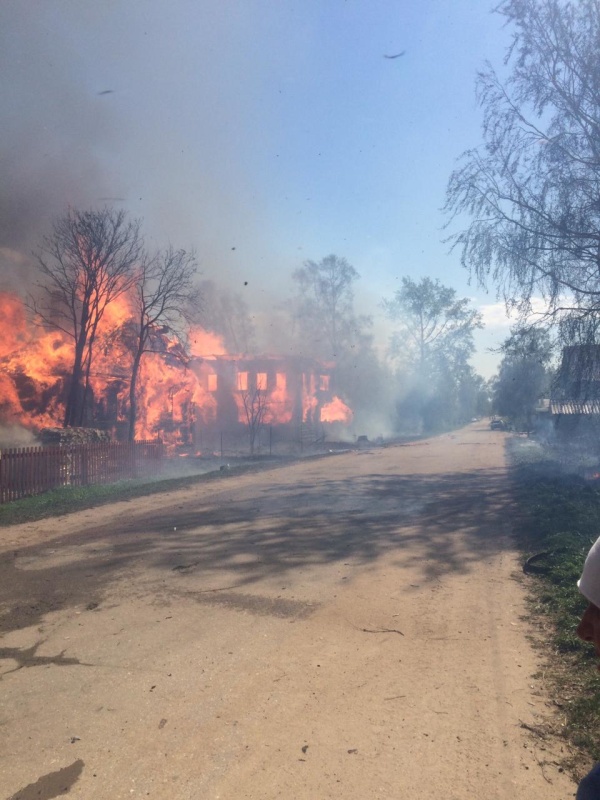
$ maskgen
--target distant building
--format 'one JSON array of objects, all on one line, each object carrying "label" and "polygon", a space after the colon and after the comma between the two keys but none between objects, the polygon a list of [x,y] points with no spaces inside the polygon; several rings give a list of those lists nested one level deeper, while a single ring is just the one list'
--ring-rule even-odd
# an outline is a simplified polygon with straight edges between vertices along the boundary
[{"label": "distant building", "polygon": [[548,410],[556,434],[563,440],[581,441],[586,440],[588,445],[595,445],[599,441],[600,431],[600,345],[578,345],[563,348],[562,361],[552,388]]}]

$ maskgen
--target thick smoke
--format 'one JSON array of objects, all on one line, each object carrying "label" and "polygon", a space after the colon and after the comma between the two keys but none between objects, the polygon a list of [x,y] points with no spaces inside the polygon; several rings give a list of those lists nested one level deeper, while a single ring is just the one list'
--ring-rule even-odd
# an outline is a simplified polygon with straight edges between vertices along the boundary
[{"label": "thick smoke", "polygon": [[35,435],[30,431],[19,425],[6,425],[0,424],[0,448],[7,448],[30,447],[40,444]]},{"label": "thick smoke", "polygon": [[[308,255],[318,260],[327,253],[278,252],[260,197],[255,196],[248,151],[259,151],[269,127],[269,107],[264,108],[264,125],[253,125],[252,91],[231,93],[239,78],[242,60],[245,89],[262,86],[266,66],[258,59],[230,55],[246,39],[247,19],[234,19],[211,3],[200,3],[206,23],[200,35],[210,39],[211,48],[199,48],[201,62],[183,52],[180,65],[187,77],[162,69],[167,52],[148,48],[168,47],[168,42],[156,38],[159,22],[169,25],[170,14],[153,5],[147,41],[139,32],[141,6],[109,2],[95,8],[59,0],[51,4],[6,0],[0,6],[0,113],[2,117],[0,203],[0,291],[13,291],[23,296],[34,290],[37,277],[35,253],[54,221],[71,207],[86,208],[113,205],[141,218],[149,250],[172,242],[173,246],[196,249],[203,281],[213,281],[225,292],[236,327],[228,324],[232,348],[289,355],[303,351],[286,304],[293,291],[289,277]],[[207,110],[198,129],[196,119],[189,118],[189,130],[172,123],[194,103]],[[128,36],[108,36],[110,13],[128,28]],[[382,433],[385,426],[379,418],[373,426],[360,423],[359,433]],[[103,79],[114,60],[118,83]],[[107,44],[105,63],[97,61],[98,43]],[[282,44],[273,51],[286,64],[287,48]],[[230,47],[213,48],[226,37]],[[373,393],[364,404],[367,409],[373,404]],[[200,75],[189,71],[201,64]]]},{"label": "thick smoke", "polygon": [[6,2],[0,8],[0,104],[2,118],[1,155],[3,174],[0,183],[0,289],[19,291],[30,288],[35,272],[32,253],[49,230],[53,219],[65,213],[68,206],[83,207],[102,204],[101,196],[109,194],[110,179],[98,156],[98,151],[109,143],[113,135],[114,121],[101,97],[89,91],[76,72],[65,66],[74,59],[56,57],[57,53],[68,53],[71,45],[66,37],[61,37],[60,27],[51,30],[41,22],[38,4]]}]

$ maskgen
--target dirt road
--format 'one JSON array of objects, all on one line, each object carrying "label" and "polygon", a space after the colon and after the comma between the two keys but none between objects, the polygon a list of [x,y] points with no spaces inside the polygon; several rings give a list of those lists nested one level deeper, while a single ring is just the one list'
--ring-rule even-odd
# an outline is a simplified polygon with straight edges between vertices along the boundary
[{"label": "dirt road", "polygon": [[72,797],[99,800],[140,797],[186,800],[373,798],[424,800],[559,800],[574,796],[574,786],[522,723],[533,726],[547,710],[524,615],[524,588],[510,538],[511,514],[503,451],[505,434],[488,431],[482,422],[457,433],[406,446],[354,452],[244,476],[226,475],[213,483],[51,520],[3,529],[0,569],[0,797],[24,800],[53,798],[66,789]]}]

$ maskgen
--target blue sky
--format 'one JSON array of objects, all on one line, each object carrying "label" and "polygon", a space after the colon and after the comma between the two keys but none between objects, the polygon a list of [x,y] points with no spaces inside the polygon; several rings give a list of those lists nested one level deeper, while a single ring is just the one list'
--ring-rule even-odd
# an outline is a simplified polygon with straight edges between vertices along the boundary
[{"label": "blue sky", "polygon": [[[113,203],[142,218],[148,242],[196,248],[204,276],[243,292],[260,317],[290,291],[290,273],[304,261],[335,253],[348,259],[362,276],[356,288],[359,308],[376,316],[376,333],[383,346],[389,332],[379,310],[380,299],[392,295],[403,276],[436,278],[472,299],[492,323],[478,338],[477,370],[489,376],[497,361],[484,351],[507,335],[507,323],[492,286],[489,294],[468,282],[468,276],[444,242],[442,207],[446,183],[460,153],[481,142],[481,113],[475,101],[475,75],[487,58],[500,68],[510,33],[484,0],[424,0],[420,2],[368,0],[105,0],[101,4],[76,0],[4,0],[0,9],[0,61],[5,173],[0,208],[0,279],[9,287],[28,274],[29,251],[65,206]],[[383,57],[405,51],[397,60]]]}]

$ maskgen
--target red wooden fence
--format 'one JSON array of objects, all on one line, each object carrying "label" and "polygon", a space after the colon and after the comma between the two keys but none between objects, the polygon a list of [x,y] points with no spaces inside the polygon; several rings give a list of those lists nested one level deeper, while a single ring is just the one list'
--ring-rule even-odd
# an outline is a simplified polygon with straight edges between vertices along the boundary
[{"label": "red wooden fence", "polygon": [[0,504],[59,487],[109,483],[128,478],[159,475],[165,450],[161,441],[107,442],[78,445],[20,448],[0,450]]}]

